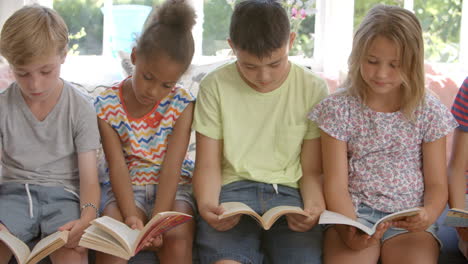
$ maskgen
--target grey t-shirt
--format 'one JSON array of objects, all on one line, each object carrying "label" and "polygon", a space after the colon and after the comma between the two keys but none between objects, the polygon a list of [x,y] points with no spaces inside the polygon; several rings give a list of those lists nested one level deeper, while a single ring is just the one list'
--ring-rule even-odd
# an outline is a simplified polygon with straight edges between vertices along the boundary
[{"label": "grey t-shirt", "polygon": [[3,167],[1,173],[4,183],[11,182],[35,184],[49,186],[61,186],[78,193],[79,189],[78,158],[76,154],[98,149],[100,145],[100,138],[97,123],[97,117],[91,101],[83,94],[64,80],[64,85],[58,102],[43,121],[38,121],[30,110],[21,94],[19,86],[14,82],[5,92],[0,94],[0,132],[1,162]]}]

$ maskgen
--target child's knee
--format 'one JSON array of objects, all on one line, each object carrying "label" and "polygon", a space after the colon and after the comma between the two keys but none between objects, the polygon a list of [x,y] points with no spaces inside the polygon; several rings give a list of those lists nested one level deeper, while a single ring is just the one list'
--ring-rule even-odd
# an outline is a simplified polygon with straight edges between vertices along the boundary
[{"label": "child's knee", "polygon": [[164,236],[162,248],[165,252],[171,252],[171,255],[175,254],[180,255],[185,255],[185,253],[192,250],[193,242],[193,235],[188,234],[190,235],[185,234],[182,232],[178,232],[176,233],[172,233],[165,236]]},{"label": "child's knee", "polygon": [[50,256],[53,264],[59,263],[82,264],[88,263],[88,250],[79,247],[77,248],[72,248],[74,249],[62,247],[55,252]]}]

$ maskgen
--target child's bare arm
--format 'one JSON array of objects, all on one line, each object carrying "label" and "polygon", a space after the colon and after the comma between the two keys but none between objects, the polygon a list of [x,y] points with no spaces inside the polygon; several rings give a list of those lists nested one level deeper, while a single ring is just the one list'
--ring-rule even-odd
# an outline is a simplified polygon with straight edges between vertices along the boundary
[{"label": "child's bare arm", "polygon": [[177,120],[170,137],[169,136],[168,144],[159,179],[158,190],[156,196],[156,202],[153,211],[153,215],[159,212],[173,210],[174,203],[177,187],[181,172],[182,165],[186,155],[190,137],[194,106],[191,102],[185,109]]},{"label": "child's bare arm", "polygon": [[303,232],[308,230],[317,224],[319,216],[325,208],[325,203],[323,194],[322,177],[322,168],[321,149],[320,138],[309,140],[304,140],[302,145],[301,156],[302,177],[299,182],[300,190],[304,205],[304,210],[309,213],[309,217],[306,217],[299,215],[292,214],[287,216],[289,227],[295,231]]},{"label": "child's bare arm", "polygon": [[131,181],[128,170],[123,153],[122,146],[118,135],[111,126],[104,121],[98,118],[98,124],[102,142],[103,148],[108,165],[111,185],[116,198],[119,209],[124,219],[131,216],[138,216],[136,204],[135,204]]},{"label": "child's bare arm", "polygon": [[422,148],[424,187],[424,204],[422,210],[418,215],[409,217],[404,221],[399,221],[394,223],[395,227],[403,228],[412,231],[422,231],[426,229],[435,222],[445,208],[447,202],[448,196],[446,165],[446,138],[444,137],[432,142],[423,143]]},{"label": "child's bare arm", "polygon": [[435,222],[445,208],[448,198],[447,175],[446,164],[446,136],[435,141],[423,144],[422,148],[423,160],[424,192],[424,206],[427,210],[430,224]]},{"label": "child's bare arm", "polygon": [[321,143],[323,164],[324,176],[324,194],[327,208],[329,210],[337,212],[354,219],[356,218],[354,208],[348,189],[348,169],[347,146],[346,142],[336,139],[321,131]]},{"label": "child's bare arm", "polygon": [[448,172],[449,186],[448,184],[449,192],[449,204],[451,208],[458,208],[463,209],[466,207],[465,203],[466,183],[465,172],[467,167],[468,157],[468,133],[463,131],[459,129],[455,129],[452,146],[451,158],[449,163]]},{"label": "child's bare arm", "polygon": [[211,226],[219,231],[224,231],[229,229],[236,225],[240,219],[240,217],[231,217],[220,220],[217,217],[225,211],[219,204],[219,197],[221,189],[222,180],[221,179],[221,170],[222,148],[223,141],[210,138],[197,132],[196,137],[197,146],[196,149],[196,162],[193,180],[193,187],[195,198],[196,198],[200,214]]},{"label": "child's bare arm", "polygon": [[88,222],[92,220],[97,217],[97,212],[100,200],[100,189],[97,170],[97,165],[96,150],[78,154],[78,162],[80,182],[80,203],[83,208],[81,216],[81,219],[88,221]]},{"label": "child's bare arm", "polygon": [[100,197],[100,190],[97,172],[96,150],[94,150],[78,154],[78,163],[80,183],[80,206],[82,210],[80,219],[69,222],[59,228],[60,231],[66,230],[70,231],[66,247],[70,248],[74,248],[78,246],[78,243],[85,229],[89,226],[89,222],[96,218],[97,215]]}]

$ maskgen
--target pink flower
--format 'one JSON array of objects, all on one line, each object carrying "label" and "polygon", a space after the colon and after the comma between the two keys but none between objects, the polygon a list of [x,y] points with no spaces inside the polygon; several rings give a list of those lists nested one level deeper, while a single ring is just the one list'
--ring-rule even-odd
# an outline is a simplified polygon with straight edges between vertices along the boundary
[{"label": "pink flower", "polygon": [[301,18],[304,19],[305,19],[307,15],[305,9],[301,9],[300,12]]},{"label": "pink flower", "polygon": [[293,18],[297,18],[296,17],[298,13],[297,9],[294,7],[291,9],[291,15]]}]

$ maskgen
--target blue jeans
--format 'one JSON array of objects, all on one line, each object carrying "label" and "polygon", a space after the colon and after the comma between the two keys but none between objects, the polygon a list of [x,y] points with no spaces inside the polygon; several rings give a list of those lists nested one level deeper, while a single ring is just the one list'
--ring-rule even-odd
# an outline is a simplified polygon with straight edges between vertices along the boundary
[{"label": "blue jeans", "polygon": [[28,185],[17,183],[5,183],[0,186],[0,220],[7,228],[10,232],[24,242],[27,243],[38,237],[42,238],[55,232],[63,225],[69,222],[80,218],[80,200],[75,194],[61,187],[53,187],[37,185],[32,184]]},{"label": "blue jeans", "polygon": [[[284,215],[275,223],[270,230],[266,231],[250,216],[242,216],[238,224],[230,230],[223,232],[214,229],[198,215],[197,227],[198,227],[196,240],[199,248],[200,263],[212,263],[223,259],[227,259],[249,264],[272,263],[293,263],[297,264],[304,263],[321,263],[322,243],[322,228],[318,225],[306,232],[296,232],[289,229]],[[220,203],[235,201],[243,202],[261,215],[271,208],[281,205],[287,205],[303,207],[303,203],[298,189],[278,185],[278,194],[270,184],[248,181],[240,181],[223,186],[220,195]]]},{"label": "blue jeans", "polygon": [[[377,221],[391,213],[382,212],[364,204],[359,204],[356,212],[357,216],[357,221],[371,228]],[[384,234],[382,238],[382,242],[386,241],[386,240],[401,234],[409,232],[406,229],[391,227]],[[437,234],[438,227],[435,223],[425,230],[432,235],[439,244],[440,247],[442,247],[442,243],[436,234]]]}]

